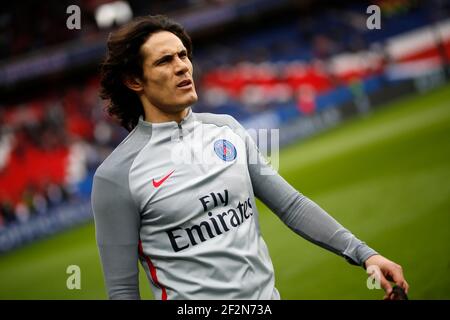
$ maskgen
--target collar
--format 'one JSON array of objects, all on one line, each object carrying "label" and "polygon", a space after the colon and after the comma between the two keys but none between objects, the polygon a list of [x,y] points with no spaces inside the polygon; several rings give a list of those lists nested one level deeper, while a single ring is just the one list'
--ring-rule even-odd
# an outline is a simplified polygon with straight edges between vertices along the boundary
[{"label": "collar", "polygon": [[158,123],[149,122],[144,120],[142,114],[140,117],[137,125],[137,129],[149,134],[153,134],[158,133],[164,134],[166,133],[170,135],[175,129],[179,130],[180,129],[189,129],[194,121],[196,115],[192,111],[191,107],[189,107],[188,113],[179,123],[175,121],[170,121]]}]

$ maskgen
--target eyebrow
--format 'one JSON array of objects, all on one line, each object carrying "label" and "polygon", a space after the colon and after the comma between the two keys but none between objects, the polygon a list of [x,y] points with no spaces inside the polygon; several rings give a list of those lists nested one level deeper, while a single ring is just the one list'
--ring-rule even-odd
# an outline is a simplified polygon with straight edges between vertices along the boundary
[{"label": "eyebrow", "polygon": [[167,59],[171,58],[175,55],[179,54],[186,53],[187,56],[187,50],[185,49],[181,49],[181,50],[173,54],[165,54],[161,57],[156,60],[153,64],[153,65],[157,65],[161,62]]}]

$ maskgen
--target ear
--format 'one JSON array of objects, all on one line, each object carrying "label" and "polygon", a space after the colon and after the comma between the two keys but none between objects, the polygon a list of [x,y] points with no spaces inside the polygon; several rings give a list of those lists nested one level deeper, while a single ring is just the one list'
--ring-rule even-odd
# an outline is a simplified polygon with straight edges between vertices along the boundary
[{"label": "ear", "polygon": [[143,89],[142,81],[136,77],[128,76],[123,79],[123,84],[133,91],[138,92],[142,91]]}]

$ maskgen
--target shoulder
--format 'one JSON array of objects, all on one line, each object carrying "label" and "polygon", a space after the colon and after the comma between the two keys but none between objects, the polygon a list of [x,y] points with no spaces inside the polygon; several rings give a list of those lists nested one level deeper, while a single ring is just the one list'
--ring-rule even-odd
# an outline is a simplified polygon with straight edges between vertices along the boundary
[{"label": "shoulder", "polygon": [[243,129],[242,125],[233,117],[229,115],[225,114],[202,113],[196,113],[196,119],[201,122],[205,124],[212,124],[218,126],[227,126],[233,129]]},{"label": "shoulder", "polygon": [[134,160],[139,153],[150,140],[150,135],[142,132],[138,127],[133,130],[127,136],[112,152],[102,163],[97,169],[94,176],[94,181],[100,179],[112,183],[116,183],[120,182],[122,184],[128,180],[129,171]]},{"label": "shoulder", "polygon": [[249,139],[251,140],[249,134],[245,128],[233,117],[231,115],[225,114],[201,113],[196,113],[196,119],[203,124],[210,124],[214,125],[218,127],[227,127],[237,135],[247,144]]}]

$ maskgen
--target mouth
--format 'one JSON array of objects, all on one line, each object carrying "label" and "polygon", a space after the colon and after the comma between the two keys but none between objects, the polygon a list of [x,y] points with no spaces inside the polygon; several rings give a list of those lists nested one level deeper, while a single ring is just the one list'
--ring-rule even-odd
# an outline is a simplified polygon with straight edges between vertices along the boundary
[{"label": "mouth", "polygon": [[178,83],[177,86],[179,88],[183,88],[183,89],[187,88],[191,88],[192,86],[192,81],[188,79],[184,80]]}]

